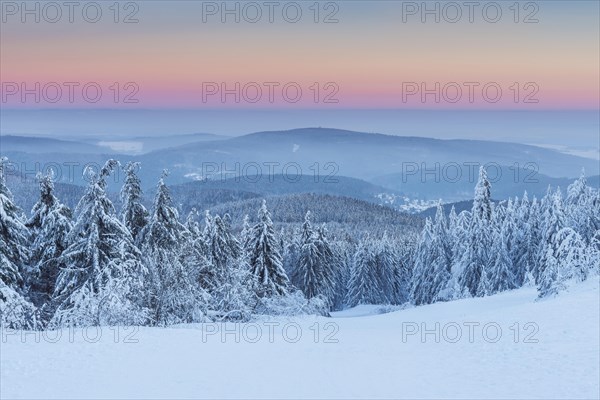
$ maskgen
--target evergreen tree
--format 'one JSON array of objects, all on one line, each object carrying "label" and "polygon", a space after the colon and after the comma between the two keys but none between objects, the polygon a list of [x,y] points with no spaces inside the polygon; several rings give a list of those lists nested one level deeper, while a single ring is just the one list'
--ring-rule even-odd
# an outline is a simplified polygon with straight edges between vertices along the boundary
[{"label": "evergreen tree", "polygon": [[[471,216],[471,224],[469,228],[467,247],[464,253],[461,261],[462,267],[462,273],[460,277],[460,281],[461,287],[466,289],[473,296],[477,296],[489,290],[488,285],[489,276],[485,275],[491,270],[493,261],[490,252],[492,241],[492,210],[490,186],[484,167],[480,167],[479,175],[479,179],[475,189],[475,196]],[[480,279],[485,279],[484,283],[480,284]]]},{"label": "evergreen tree", "polygon": [[249,264],[253,280],[254,291],[258,297],[270,297],[276,295],[285,295],[287,292],[288,278],[283,267],[282,262],[274,232],[273,224],[264,199],[258,213],[258,223],[253,227],[253,231],[249,246]]},{"label": "evergreen tree", "polygon": [[128,229],[116,217],[113,205],[106,195],[106,179],[118,165],[117,161],[110,159],[97,174],[90,169],[85,170],[89,185],[85,194],[76,208],[76,222],[67,236],[68,246],[59,259],[59,263],[63,266],[59,273],[53,298],[57,308],[51,322],[52,326],[126,325],[144,323],[146,314],[139,301],[143,278],[146,271],[140,260],[140,252],[134,244]]},{"label": "evergreen tree", "polygon": [[40,307],[45,306],[43,311],[46,319],[52,316],[53,311],[49,303],[55,288],[56,280],[61,267],[59,261],[61,256],[68,245],[67,237],[73,225],[71,210],[60,202],[53,194],[54,186],[51,173],[44,176],[39,173],[40,198],[32,210],[32,216],[26,225],[31,229],[34,239],[31,252],[31,274],[30,279],[32,300]]},{"label": "evergreen tree", "polygon": [[475,191],[472,213],[473,219],[483,221],[492,221],[492,216],[491,189],[491,185],[487,177],[487,173],[484,167],[481,165],[479,172],[479,176]]},{"label": "evergreen tree", "polygon": [[[504,220],[496,226],[494,231],[496,235],[492,254],[495,254],[494,264],[491,271],[490,279],[491,289],[493,293],[516,288],[522,286],[527,270],[527,266],[524,248],[528,229],[528,222],[521,219],[520,212],[520,204],[517,197],[514,202],[510,198],[507,204],[504,213]],[[499,282],[500,276],[505,276],[509,281]],[[528,201],[525,195],[523,202]],[[509,269],[503,272],[504,267]]]},{"label": "evergreen tree", "polygon": [[496,293],[512,289],[517,288],[516,278],[513,273],[514,268],[509,253],[508,243],[510,239],[509,230],[511,225],[507,224],[504,224],[499,236],[496,240],[496,247],[494,251],[496,255],[495,261],[490,275],[489,288],[490,293]]},{"label": "evergreen tree", "polygon": [[469,238],[469,228],[471,224],[470,220],[471,216],[470,211],[463,211],[458,215],[452,213],[453,207],[450,214],[449,223],[448,236],[451,248],[451,268],[450,277],[444,289],[436,296],[441,300],[447,301],[461,298],[468,297],[468,290],[461,288],[460,281],[464,267],[462,263],[468,248]]},{"label": "evergreen tree", "polygon": [[550,191],[543,200],[543,222],[540,229],[541,235],[539,250],[538,260],[536,264],[536,268],[533,272],[537,283],[539,283],[544,270],[550,262],[548,258],[552,253],[552,262],[559,262],[556,260],[559,242],[557,237],[558,233],[565,225],[565,217],[563,209],[562,195],[558,187],[554,194]]},{"label": "evergreen tree", "polygon": [[164,181],[167,174],[165,170],[162,175],[158,184],[151,217],[148,224],[141,233],[142,252],[144,256],[144,260],[150,272],[150,284],[151,290],[149,302],[150,307],[153,312],[153,323],[160,325],[167,325],[179,323],[200,322],[205,319],[206,307],[208,296],[201,288],[194,275],[194,269],[186,257],[185,247],[187,231],[180,222],[177,210],[173,207],[169,191]]},{"label": "evergreen tree", "polygon": [[485,266],[481,268],[481,274],[480,278],[478,282],[478,286],[476,290],[476,296],[481,297],[487,296],[491,294],[492,293],[490,280],[489,279],[489,275],[487,270]]},{"label": "evergreen tree", "polygon": [[121,221],[129,230],[134,240],[137,240],[140,232],[148,224],[148,212],[142,204],[143,193],[141,187],[141,182],[137,174],[140,163],[136,162],[128,162],[124,168],[126,176],[125,181],[120,194],[123,206],[121,213]]},{"label": "evergreen tree", "polygon": [[305,214],[305,220],[302,226],[300,241],[300,252],[297,266],[292,277],[292,283],[300,289],[308,299],[319,296],[322,296],[331,306],[333,302],[335,283],[335,269],[337,262],[332,249],[326,236],[324,226],[314,231],[310,222],[310,210]]},{"label": "evergreen tree", "polygon": [[248,250],[252,235],[252,228],[249,221],[249,216],[245,215],[243,219],[242,228],[241,232],[240,233],[240,244],[243,251],[245,252]]},{"label": "evergreen tree", "polygon": [[335,271],[335,291],[332,308],[334,310],[341,310],[346,303],[347,293],[351,270],[352,263],[352,259],[354,252],[352,242],[348,239],[344,240],[337,240],[332,243],[333,254],[336,259],[336,264],[338,267]]},{"label": "evergreen tree", "polygon": [[292,284],[298,287],[299,283],[298,282],[300,275],[298,271],[300,261],[301,247],[301,230],[296,228],[293,231],[288,240],[284,242],[282,257],[284,269],[291,280]]},{"label": "evergreen tree", "polygon": [[12,194],[6,185],[4,170],[7,158],[0,158],[0,326],[15,329],[32,329],[38,327],[38,320],[35,308],[24,296],[24,282],[22,274],[28,261],[29,253],[27,245],[29,233],[22,219],[22,212],[15,204]]},{"label": "evergreen tree", "polygon": [[530,213],[530,205],[527,192],[525,192],[520,202],[515,202],[512,212],[513,216],[510,221],[510,226],[503,227],[502,229],[514,229],[511,240],[508,244],[509,248],[509,255],[513,266],[512,270],[515,280],[516,287],[521,287],[524,283],[527,274],[531,268],[528,254],[530,250],[529,246],[532,245],[531,240],[531,232],[532,228],[529,221]]},{"label": "evergreen tree", "polygon": [[227,319],[246,319],[252,306],[255,301],[249,289],[251,282],[248,265],[244,256],[245,254],[240,244],[230,230],[229,216],[226,214],[222,220],[218,215],[212,219],[210,234],[208,239],[209,253],[209,263],[212,272],[204,276],[210,276],[209,291],[213,299],[213,307]]},{"label": "evergreen tree", "polygon": [[200,226],[197,220],[199,216],[199,214],[196,208],[192,208],[192,209],[188,214],[185,225],[187,231],[191,234],[194,239],[201,239],[202,232],[201,231]]},{"label": "evergreen tree", "polygon": [[542,222],[541,219],[541,203],[534,197],[531,203],[528,213],[524,210],[521,211],[524,216],[527,214],[527,227],[526,236],[524,242],[526,249],[524,256],[527,273],[525,274],[530,274],[534,281],[537,273],[540,269],[539,264],[539,257],[540,247],[542,246],[541,231]]},{"label": "evergreen tree", "polygon": [[204,283],[205,274],[211,273],[213,269],[208,256],[208,245],[206,241],[197,219],[199,215],[198,211],[193,207],[186,220],[185,227],[183,231],[184,243],[182,247],[182,258],[185,263],[189,273],[201,288],[207,290],[209,285],[208,280]]},{"label": "evergreen tree", "polygon": [[[412,294],[412,298],[415,304],[428,304],[436,301],[443,289],[447,288],[451,277],[452,249],[448,237],[446,222],[442,206],[439,202],[434,223],[426,223],[426,227],[422,236],[418,251],[418,255],[415,264],[415,271],[413,277]],[[444,292],[441,299],[451,297],[450,293]]]},{"label": "evergreen tree", "polygon": [[380,303],[381,295],[383,289],[380,285],[380,281],[377,278],[377,262],[375,253],[370,239],[367,237],[360,242],[354,257],[350,279],[348,285],[348,295],[347,304],[352,307],[361,304],[376,304]]},{"label": "evergreen tree", "polygon": [[598,210],[594,206],[594,193],[591,187],[587,186],[585,173],[583,170],[580,177],[573,184],[569,185],[567,191],[567,195],[565,203],[566,223],[577,232],[581,235],[582,239],[588,244],[597,228],[596,221],[600,216],[596,215]]},{"label": "evergreen tree", "polygon": [[382,302],[392,304],[400,304],[406,301],[408,288],[408,278],[405,266],[400,259],[386,231],[381,239],[378,242],[376,248],[376,258],[378,274],[382,289]]},{"label": "evergreen tree", "polygon": [[0,269],[0,279],[6,285],[12,288],[22,288],[24,283],[22,275],[29,260],[30,255],[28,246],[29,238],[29,232],[23,221],[23,213],[14,202],[13,195],[6,185],[4,173],[4,165],[7,161],[6,158],[0,158]]},{"label": "evergreen tree", "polygon": [[600,262],[597,261],[600,260],[600,230],[597,230],[593,236],[588,247],[588,271],[591,273],[600,274]]},{"label": "evergreen tree", "polygon": [[555,296],[559,293],[558,292],[565,289],[564,280],[560,273],[560,269],[559,264],[555,257],[551,248],[546,248],[547,253],[544,257],[546,265],[539,279],[538,290],[539,298]]},{"label": "evergreen tree", "polygon": [[571,228],[563,228],[556,237],[558,244],[556,258],[559,264],[560,271],[565,280],[573,280],[580,282],[586,280],[589,274],[589,264],[587,257],[586,246],[581,236]]},{"label": "evergreen tree", "polygon": [[311,211],[307,211],[302,226],[298,245],[299,249],[298,264],[293,268],[293,272],[291,276],[291,283],[302,291],[309,299],[319,294],[318,286],[321,280],[319,268],[319,256],[314,233],[310,220]]}]

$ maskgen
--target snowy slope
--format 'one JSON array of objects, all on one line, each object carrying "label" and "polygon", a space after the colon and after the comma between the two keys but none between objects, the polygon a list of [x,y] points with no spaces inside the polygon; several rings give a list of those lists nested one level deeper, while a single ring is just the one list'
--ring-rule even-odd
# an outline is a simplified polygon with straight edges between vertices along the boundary
[{"label": "snowy slope", "polygon": [[[55,344],[56,332],[48,333],[37,343],[34,334],[22,335],[18,332],[2,332],[0,398],[244,398],[368,398],[599,398],[599,282],[595,277],[556,298],[535,302],[535,289],[526,288],[486,298],[464,300],[406,309],[379,315],[364,315],[379,312],[381,307],[365,306],[335,314],[334,318],[271,319],[239,326],[239,344],[233,332],[222,338],[223,326],[210,324],[169,328],[140,328],[137,332],[121,328],[118,332],[104,327],[99,343],[91,343],[96,335],[94,327],[87,330],[87,343],[83,331],[62,331]],[[436,323],[440,323],[438,343],[434,334],[408,334],[414,327],[435,330]],[[293,344],[298,328],[302,330],[302,336]],[[515,337],[515,323],[519,323],[519,338]],[[494,344],[498,326],[503,332]],[[226,327],[234,332],[237,327],[231,324]],[[461,327],[462,335],[457,337],[457,327]],[[468,325],[473,326],[471,339]],[[263,336],[256,337],[259,328]]]}]

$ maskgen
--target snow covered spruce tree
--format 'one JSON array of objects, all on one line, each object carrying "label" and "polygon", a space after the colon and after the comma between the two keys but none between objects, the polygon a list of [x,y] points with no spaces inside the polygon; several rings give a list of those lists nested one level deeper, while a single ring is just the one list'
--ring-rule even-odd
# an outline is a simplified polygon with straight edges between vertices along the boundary
[{"label": "snow covered spruce tree", "polygon": [[216,269],[216,273],[217,281],[213,283],[216,288],[228,280],[228,269],[240,255],[241,249],[239,242],[231,232],[226,220],[217,215],[213,220],[212,225],[208,239],[209,257]]},{"label": "snow covered spruce tree", "polygon": [[292,283],[302,291],[308,299],[319,296],[325,298],[328,303],[332,304],[334,295],[335,281],[335,268],[336,260],[328,240],[322,227],[315,231],[312,228],[310,221],[310,211],[307,211],[304,222],[302,226],[301,236],[299,242],[300,249],[297,267],[294,269],[294,273],[292,279]]},{"label": "snow covered spruce tree", "polygon": [[248,249],[251,238],[252,232],[252,228],[249,221],[249,216],[245,215],[243,219],[242,226],[242,228],[240,232],[240,240],[239,240],[241,248],[242,251],[246,251],[246,249]]},{"label": "snow covered spruce tree", "polygon": [[511,224],[504,224],[502,228],[498,233],[499,237],[496,237],[494,248],[492,252],[495,256],[494,264],[492,266],[489,277],[490,280],[489,287],[490,294],[501,292],[507,290],[514,289],[518,287],[514,273],[513,262],[510,256],[510,249],[508,244],[511,239],[511,234],[509,231]]},{"label": "snow covered spruce tree", "polygon": [[[411,297],[416,305],[432,303],[440,299],[439,294],[447,286],[451,276],[452,249],[448,234],[444,213],[440,202],[438,205],[434,222],[427,221],[420,240],[414,267],[413,281],[411,292]],[[452,296],[448,293],[443,293],[444,298]]]},{"label": "snow covered spruce tree", "polygon": [[459,279],[461,287],[467,290],[471,296],[483,296],[489,292],[489,273],[492,268],[493,260],[491,252],[493,235],[492,216],[491,187],[485,169],[481,166],[479,172],[479,178],[475,190],[475,195],[471,213],[471,223],[468,232],[466,249],[460,262],[462,273]]},{"label": "snow covered spruce tree", "polygon": [[60,202],[53,194],[54,187],[52,173],[45,175],[38,174],[40,190],[40,198],[32,210],[32,216],[26,224],[32,231],[33,241],[31,253],[31,273],[29,279],[31,287],[31,297],[35,304],[40,307],[45,320],[52,317],[53,310],[50,303],[55,287],[56,280],[61,266],[59,262],[61,256],[68,245],[67,237],[73,226],[71,210]]},{"label": "snow covered spruce tree", "polygon": [[[542,215],[540,227],[540,242],[538,246],[538,258],[533,273],[536,283],[540,284],[545,268],[556,260],[558,249],[560,242],[557,237],[559,231],[565,227],[566,221],[562,196],[560,188],[557,188],[554,194],[549,187],[548,192],[542,201]],[[553,271],[548,274],[554,276]]]},{"label": "snow covered spruce tree", "polygon": [[584,170],[579,178],[568,186],[565,204],[566,222],[572,228],[579,234],[586,243],[590,242],[596,230],[600,228],[600,202],[597,202],[598,193],[594,193],[593,189],[587,185],[586,179]]},{"label": "snow covered spruce tree", "polygon": [[564,279],[561,273],[560,266],[558,260],[555,258],[553,250],[547,247],[544,250],[548,253],[544,256],[545,266],[543,271],[539,278],[538,289],[538,293],[540,298],[548,297],[557,295],[559,291],[563,290],[566,288]]},{"label": "snow covered spruce tree", "polygon": [[408,296],[409,286],[409,279],[405,264],[401,262],[400,257],[397,250],[386,232],[384,232],[383,237],[376,242],[376,257],[378,276],[380,280],[382,289],[383,302],[389,304],[402,304]]},{"label": "snow covered spruce tree", "polygon": [[140,301],[143,280],[145,269],[140,260],[140,252],[134,244],[130,233],[117,217],[112,202],[106,197],[106,179],[118,165],[118,161],[110,160],[97,173],[89,167],[84,173],[90,184],[76,209],[76,222],[67,236],[68,247],[64,251],[58,261],[62,267],[59,273],[52,301],[57,305],[56,311],[49,325],[54,327],[67,326],[122,325],[143,324],[146,320],[146,313]]},{"label": "snow covered spruce tree", "polygon": [[532,228],[529,220],[530,212],[530,204],[526,191],[521,200],[515,200],[512,204],[512,208],[502,227],[497,232],[510,230],[511,234],[507,244],[509,256],[512,264],[512,273],[514,277],[516,287],[520,287],[524,284],[526,276],[531,269],[529,258],[529,248]]},{"label": "snow covered spruce tree", "polygon": [[520,221],[527,221],[525,225],[525,236],[523,244],[524,247],[523,252],[525,275],[523,279],[523,284],[528,283],[535,283],[536,271],[540,271],[539,264],[539,250],[541,243],[541,229],[542,221],[540,201],[534,196],[529,207],[522,203],[520,209]]},{"label": "snow covered spruce tree", "polygon": [[143,193],[141,187],[141,182],[137,174],[137,171],[141,164],[137,162],[128,162],[124,168],[125,174],[125,181],[120,194],[122,203],[121,220],[130,232],[134,240],[137,240],[139,234],[148,222],[148,212],[141,202],[143,197]]},{"label": "snow covered spruce tree", "polygon": [[[328,237],[325,225],[323,224],[314,231],[314,239],[318,254],[318,259],[316,264],[320,265],[318,269],[321,282],[316,289],[317,289],[314,294],[322,296],[331,307],[335,293],[336,271],[339,267],[338,263],[339,259],[335,255]],[[314,295],[309,297],[307,294],[307,298],[315,297]]]},{"label": "snow covered spruce tree", "polygon": [[350,278],[351,269],[354,252],[354,248],[353,244],[349,238],[333,241],[332,247],[337,267],[335,270],[335,290],[332,308],[334,310],[341,310],[344,308],[347,296],[348,285]]},{"label": "snow covered spruce tree", "polygon": [[[525,273],[525,269],[519,259],[523,257],[520,251],[522,247],[523,235],[527,227],[518,225],[518,215],[517,211],[519,207],[519,201],[516,196],[514,200],[509,198],[504,211],[504,216],[502,221],[497,221],[495,225],[494,232],[496,236],[494,239],[494,251],[492,256],[494,257],[494,266],[496,263],[499,249],[504,246],[509,263],[507,264],[513,277],[513,282],[508,286],[520,287],[518,276],[524,277]],[[495,265],[490,273],[490,281],[494,273]],[[502,240],[506,242],[502,245]],[[495,291],[494,287],[492,290]]]},{"label": "snow covered spruce tree", "polygon": [[236,320],[249,318],[254,301],[251,291],[251,282],[248,265],[243,257],[244,253],[242,247],[236,238],[232,233],[227,213],[223,218],[217,215],[212,219],[210,228],[207,232],[206,242],[208,247],[208,258],[207,269],[203,274],[203,281],[212,297],[213,309],[219,313],[221,319]]},{"label": "snow covered spruce tree", "polygon": [[142,231],[140,235],[141,247],[144,261],[150,273],[149,278],[150,293],[147,302],[152,312],[152,323],[161,326],[180,323],[202,322],[205,318],[208,295],[200,286],[193,267],[186,256],[187,230],[180,222],[177,210],[173,207],[169,191],[164,181],[168,173],[164,171],[158,183],[151,216],[148,224]]},{"label": "snow covered spruce tree", "polygon": [[588,247],[588,271],[592,274],[600,274],[600,264],[598,261],[600,258],[600,230],[597,230],[593,236]]},{"label": "snow covered spruce tree", "polygon": [[6,185],[4,170],[7,158],[0,158],[0,326],[15,329],[33,329],[38,327],[38,321],[36,309],[24,296],[25,292],[23,274],[26,270],[29,255],[28,246],[28,231],[23,221],[22,211],[15,204],[12,194]]},{"label": "snow covered spruce tree", "polygon": [[381,282],[378,278],[378,266],[376,253],[371,239],[367,235],[358,245],[357,250],[354,256],[350,279],[348,283],[347,305],[352,307],[361,304],[379,304],[381,301],[383,290]]},{"label": "snow covered spruce tree", "polygon": [[589,254],[584,241],[580,234],[571,228],[564,228],[557,234],[557,239],[560,243],[558,248],[557,257],[561,271],[565,279],[577,282],[581,282],[587,279],[589,275],[589,263],[587,258]]},{"label": "snow covered spruce tree", "polygon": [[182,252],[187,264],[192,266],[194,278],[199,282],[201,287],[205,288],[202,283],[200,278],[202,275],[203,271],[211,271],[211,265],[208,259],[208,247],[198,221],[199,213],[195,208],[192,208],[186,220],[185,227],[186,229],[184,233],[185,240],[182,246]]},{"label": "snow covered spruce tree", "polygon": [[261,298],[287,294],[288,278],[283,268],[281,256],[278,249],[278,244],[274,232],[273,224],[264,199],[259,210],[258,215],[258,222],[254,225],[249,245],[249,258],[248,260],[253,280],[253,288],[257,296]]},{"label": "snow covered spruce tree", "polygon": [[580,234],[565,225],[566,219],[560,188],[552,194],[548,194],[544,215],[544,220],[540,250],[540,258],[539,263],[540,269],[537,281],[539,294],[540,297],[547,297],[555,295],[566,288],[569,281],[582,281],[586,279],[589,273],[589,262],[587,258],[589,254],[586,245]]}]

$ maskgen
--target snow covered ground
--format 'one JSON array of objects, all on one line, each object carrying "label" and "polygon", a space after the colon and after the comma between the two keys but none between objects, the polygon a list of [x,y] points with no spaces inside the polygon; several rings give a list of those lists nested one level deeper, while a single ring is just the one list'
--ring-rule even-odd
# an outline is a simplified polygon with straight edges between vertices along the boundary
[{"label": "snow covered ground", "polygon": [[334,314],[334,318],[272,318],[252,324],[232,325],[209,324],[168,328],[102,329],[99,339],[95,329],[53,332],[37,337],[32,333],[2,331],[0,394],[2,398],[375,398],[598,398],[600,394],[599,284],[597,278],[574,287],[557,298],[536,302],[535,289],[526,288],[489,297],[437,304],[380,314],[380,306],[364,306]]}]

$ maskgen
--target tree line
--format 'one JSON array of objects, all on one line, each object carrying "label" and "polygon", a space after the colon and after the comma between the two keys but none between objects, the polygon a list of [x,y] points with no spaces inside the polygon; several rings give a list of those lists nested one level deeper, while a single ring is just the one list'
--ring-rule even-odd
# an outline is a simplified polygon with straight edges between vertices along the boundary
[{"label": "tree line", "polygon": [[[330,233],[325,224],[314,224],[309,210],[300,226],[276,232],[267,204],[263,201],[252,224],[247,215],[239,227],[228,216],[193,211],[181,219],[165,182],[168,174],[164,172],[158,182],[151,210],[144,207],[137,162],[123,165],[111,159],[98,171],[85,171],[89,186],[73,212],[54,195],[52,175],[39,176],[40,196],[28,217],[18,208],[5,181],[3,165],[0,161],[0,324],[11,328],[38,329],[98,325],[144,325],[157,326],[206,321],[248,321],[256,315],[322,314],[360,304],[425,304],[467,297],[484,296],[528,285],[537,285],[541,297],[550,296],[597,273],[600,256],[600,198],[597,191],[587,186],[583,175],[570,186],[564,199],[559,188],[551,190],[540,200],[524,197],[497,204],[491,201],[491,187],[483,167],[480,171],[472,210],[445,215],[440,204],[434,219],[427,219],[419,238],[365,232],[357,238],[355,231]],[[125,171],[119,211],[107,195],[107,179],[119,167]]]}]

